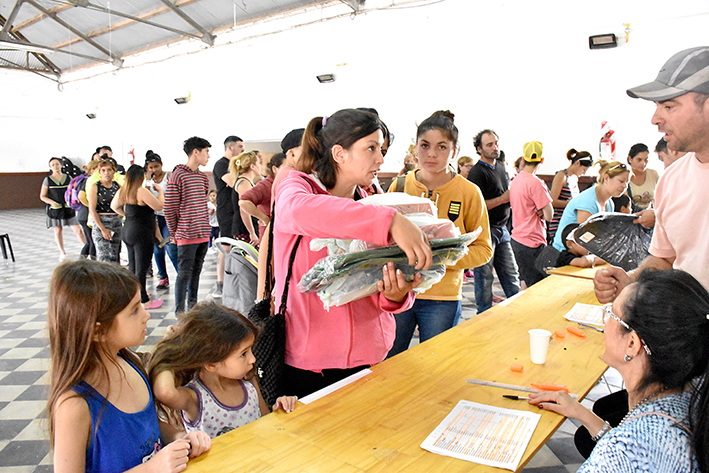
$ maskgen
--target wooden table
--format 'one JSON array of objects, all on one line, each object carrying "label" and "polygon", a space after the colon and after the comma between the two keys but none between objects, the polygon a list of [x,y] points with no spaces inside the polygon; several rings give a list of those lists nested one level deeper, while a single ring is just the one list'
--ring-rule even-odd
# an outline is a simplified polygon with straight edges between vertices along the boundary
[{"label": "wooden table", "polygon": [[588,268],[582,268],[569,265],[564,266],[556,268],[547,269],[547,273],[551,275],[558,275],[569,276],[579,278],[589,279],[593,280],[597,271],[605,267],[610,267],[604,264],[599,266]]},{"label": "wooden table", "polygon": [[[565,418],[533,407],[524,402],[503,399],[502,394],[520,394],[505,389],[467,384],[467,377],[528,386],[532,381],[565,384],[574,392],[584,397],[602,376],[606,366],[599,358],[604,349],[603,334],[588,329],[586,340],[567,333],[565,339],[551,340],[546,365],[533,365],[529,360],[528,328],[544,328],[553,332],[571,325],[562,317],[577,302],[597,304],[591,280],[552,275],[532,287],[506,306],[497,306],[442,334],[372,368],[373,373],[307,406],[299,403],[293,413],[276,412],[215,439],[209,452],[189,463],[188,472],[272,471],[293,472],[440,472],[501,471],[490,467],[430,453],[419,446],[461,399],[503,407],[538,412],[541,418],[520,465],[520,470],[552,435]],[[510,372],[512,363],[524,364],[524,373]]]}]

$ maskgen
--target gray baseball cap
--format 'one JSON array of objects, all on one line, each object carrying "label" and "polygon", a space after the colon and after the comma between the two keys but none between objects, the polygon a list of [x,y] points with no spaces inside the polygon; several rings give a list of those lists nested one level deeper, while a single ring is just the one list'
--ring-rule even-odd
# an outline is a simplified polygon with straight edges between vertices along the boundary
[{"label": "gray baseball cap", "polygon": [[709,46],[705,46],[687,49],[675,54],[664,64],[655,81],[629,89],[626,93],[633,98],[640,98],[651,101],[660,102],[671,99],[690,92],[709,94]]}]

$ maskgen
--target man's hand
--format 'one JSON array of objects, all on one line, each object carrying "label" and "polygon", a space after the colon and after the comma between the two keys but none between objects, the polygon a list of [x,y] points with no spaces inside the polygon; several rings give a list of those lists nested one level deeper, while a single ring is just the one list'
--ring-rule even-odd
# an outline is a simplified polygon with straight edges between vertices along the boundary
[{"label": "man's hand", "polygon": [[631,277],[620,267],[611,266],[599,270],[595,273],[594,282],[594,290],[598,301],[603,304],[613,302],[622,289],[632,282]]},{"label": "man's hand", "polygon": [[639,224],[647,228],[653,228],[655,225],[655,211],[652,209],[647,209],[642,211],[637,214],[637,218],[632,222],[638,224]]}]

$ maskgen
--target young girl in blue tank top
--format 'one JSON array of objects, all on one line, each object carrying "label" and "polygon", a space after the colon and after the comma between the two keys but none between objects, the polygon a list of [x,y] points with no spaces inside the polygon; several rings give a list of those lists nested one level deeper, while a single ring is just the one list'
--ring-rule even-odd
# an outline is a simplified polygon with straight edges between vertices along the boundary
[{"label": "young girl in blue tank top", "polygon": [[140,302],[139,283],[133,274],[113,264],[79,260],[59,265],[52,276],[47,314],[51,357],[51,381],[47,411],[54,454],[54,471],[59,472],[176,472],[184,469],[189,458],[194,458],[210,448],[211,439],[203,433],[183,433],[158,420],[149,384],[138,357],[127,348],[141,345],[145,338],[149,316]]},{"label": "young girl in blue tank top", "polygon": [[[254,356],[251,350],[258,333],[257,328],[247,319],[236,311],[212,302],[201,302],[184,315],[179,325],[158,344],[151,358],[149,369],[149,377],[154,390],[159,412],[176,428],[185,428],[188,432],[201,431],[213,438],[254,420],[269,412],[254,375]],[[272,410],[282,409],[286,412],[292,412],[297,399],[294,395],[277,398]]]}]

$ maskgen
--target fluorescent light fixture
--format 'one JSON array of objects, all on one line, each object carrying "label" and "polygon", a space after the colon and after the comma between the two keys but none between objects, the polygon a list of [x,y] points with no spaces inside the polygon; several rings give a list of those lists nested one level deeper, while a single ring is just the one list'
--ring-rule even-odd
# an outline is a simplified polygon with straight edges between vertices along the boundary
[{"label": "fluorescent light fixture", "polygon": [[589,37],[589,45],[590,49],[601,49],[612,48],[617,47],[617,39],[615,34],[605,34],[601,35],[595,35]]},{"label": "fluorescent light fixture", "polygon": [[179,105],[185,104],[191,101],[191,92],[188,92],[188,96],[184,97],[179,97],[174,99],[175,102]]},{"label": "fluorescent light fixture", "polygon": [[56,52],[53,49],[29,43],[23,43],[12,41],[0,40],[0,49],[7,49],[18,50],[37,53],[46,54],[50,54]]},{"label": "fluorescent light fixture", "polygon": [[321,83],[330,83],[335,81],[335,75],[333,74],[325,74],[321,75],[317,75],[317,80]]}]

